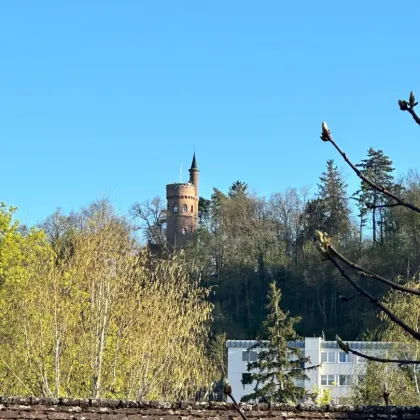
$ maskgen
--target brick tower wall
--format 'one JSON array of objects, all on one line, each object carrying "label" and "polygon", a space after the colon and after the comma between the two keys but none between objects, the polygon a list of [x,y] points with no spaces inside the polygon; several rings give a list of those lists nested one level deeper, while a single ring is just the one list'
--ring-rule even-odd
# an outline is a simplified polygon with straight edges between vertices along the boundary
[{"label": "brick tower wall", "polygon": [[190,238],[197,233],[198,223],[198,196],[196,196],[196,187],[190,183],[178,183],[176,184],[169,184],[166,186],[167,210],[167,236],[168,244],[175,247],[184,246]]}]

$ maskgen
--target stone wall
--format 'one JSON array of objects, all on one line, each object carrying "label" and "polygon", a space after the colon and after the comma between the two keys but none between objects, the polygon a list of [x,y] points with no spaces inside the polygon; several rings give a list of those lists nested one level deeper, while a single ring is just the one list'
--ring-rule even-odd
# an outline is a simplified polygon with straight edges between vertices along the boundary
[{"label": "stone wall", "polygon": [[[209,403],[195,403],[181,402],[177,403],[155,402],[146,402],[142,403],[116,400],[93,400],[36,398],[0,397],[0,419],[19,419],[64,420],[68,419],[81,420],[139,420],[160,419],[164,420],[183,419],[220,419],[240,419],[239,414],[230,403],[213,402]],[[270,406],[266,404],[251,405],[241,404],[247,419],[316,420],[329,419],[352,420],[377,419],[388,420],[388,414],[385,407],[363,407],[353,408],[349,407],[323,408],[317,408],[309,406],[290,406],[282,404],[274,404]],[[420,420],[420,406],[416,407],[390,407],[389,414],[393,420]]]}]

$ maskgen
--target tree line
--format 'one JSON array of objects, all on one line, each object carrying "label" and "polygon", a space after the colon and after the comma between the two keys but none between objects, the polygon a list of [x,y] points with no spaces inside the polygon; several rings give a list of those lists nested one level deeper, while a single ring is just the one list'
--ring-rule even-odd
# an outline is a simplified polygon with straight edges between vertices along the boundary
[{"label": "tree line", "polygon": [[[420,261],[420,241],[417,217],[403,207],[387,207],[390,200],[361,183],[357,191],[349,191],[342,174],[333,160],[327,160],[325,171],[320,175],[316,193],[311,195],[309,189],[292,187],[283,192],[274,193],[269,197],[262,197],[250,192],[246,182],[235,181],[226,193],[215,188],[210,198],[200,198],[199,215],[199,239],[186,250],[187,258],[195,262],[200,269],[200,284],[212,288],[211,301],[215,304],[213,329],[218,332],[226,332],[230,338],[256,338],[267,313],[265,306],[270,282],[275,281],[282,291],[284,307],[294,315],[303,317],[297,331],[303,336],[324,335],[332,339],[338,331],[345,331],[347,339],[356,339],[364,337],[374,330],[378,322],[375,310],[358,299],[350,299],[344,306],[341,301],[351,298],[352,289],[333,267],[319,263],[319,255],[312,245],[315,230],[326,231],[338,246],[345,250],[348,257],[373,270],[397,278],[407,278],[415,274]],[[405,199],[415,202],[420,201],[420,175],[413,170],[396,180],[392,161],[383,151],[369,148],[366,158],[357,165],[361,172],[379,184],[402,195]],[[148,202],[134,204],[130,212],[147,240],[155,244],[165,244],[165,208],[162,200],[157,198]],[[372,284],[362,279],[367,290],[379,297],[383,296],[387,288],[380,284]]]},{"label": "tree line", "polygon": [[[0,204],[0,392],[6,394],[143,399],[188,399],[226,375],[225,338],[269,340],[264,365],[287,364],[288,356],[295,351],[286,344],[293,337],[319,335],[332,339],[338,333],[348,339],[381,339],[407,341],[406,330],[395,329],[394,321],[378,311],[380,298],[398,319],[406,320],[418,331],[420,315],[417,295],[401,295],[401,290],[417,290],[420,244],[417,209],[420,204],[420,175],[414,170],[396,179],[392,161],[383,151],[370,148],[365,159],[352,167],[361,179],[358,191],[349,192],[343,176],[332,159],[327,161],[325,170],[320,176],[315,195],[305,188],[292,187],[264,198],[252,193],[245,182],[235,181],[226,193],[214,187],[211,197],[199,199],[199,236],[180,252],[171,252],[166,245],[166,207],[160,198],[133,204],[127,216],[117,215],[108,201],[98,201],[79,211],[66,214],[58,210],[37,226],[30,228],[19,224],[14,218],[15,208]],[[305,378],[299,367],[304,360],[299,356],[288,375],[283,375],[280,368],[257,376],[260,383],[267,383],[269,399],[284,400],[276,385],[280,380],[289,391],[288,398],[302,396],[300,391],[290,387],[292,377]],[[387,369],[382,379],[392,374],[399,375],[392,385],[402,384],[420,396],[418,370],[407,368],[403,376],[397,368]],[[346,261],[360,276],[356,290],[339,264],[321,264],[319,250],[325,259]],[[355,389],[355,400],[376,402],[377,394],[362,386]],[[387,282],[372,282],[367,273],[390,278],[398,287],[390,293]],[[382,368],[371,368],[369,377],[373,387],[381,383],[377,376]],[[375,305],[367,305],[360,294],[368,294]],[[255,391],[259,398],[267,398],[261,389]],[[313,247],[315,231],[320,249]],[[147,243],[139,241],[138,231]],[[328,138],[324,126],[322,136]],[[283,354],[275,353],[281,346]],[[345,250],[345,256],[335,250]]]}]

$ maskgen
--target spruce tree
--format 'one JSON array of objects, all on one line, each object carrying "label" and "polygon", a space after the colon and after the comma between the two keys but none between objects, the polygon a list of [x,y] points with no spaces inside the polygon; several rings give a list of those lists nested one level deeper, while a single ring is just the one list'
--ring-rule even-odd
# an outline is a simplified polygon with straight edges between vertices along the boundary
[{"label": "spruce tree", "polygon": [[281,296],[281,291],[273,281],[270,285],[268,296],[269,301],[267,306],[269,313],[263,325],[263,335],[252,348],[259,349],[257,360],[248,364],[248,371],[256,370],[258,372],[250,374],[243,384],[257,382],[253,392],[243,397],[241,401],[276,402],[282,403],[291,402],[296,402],[306,396],[305,388],[296,386],[295,381],[308,380],[304,367],[304,363],[308,362],[309,358],[302,356],[299,349],[292,342],[299,339],[294,329],[295,325],[300,322],[301,317],[290,317],[288,312],[284,313],[280,306]]},{"label": "spruce tree", "polygon": [[[389,203],[386,196],[371,188],[365,182],[361,181],[361,187],[353,196],[358,202],[361,232],[367,221],[367,216],[370,211],[371,217],[372,239],[374,243],[379,242],[384,244],[385,238],[385,228],[387,221],[388,209],[385,207],[378,207]],[[394,169],[392,166],[392,162],[388,156],[384,155],[383,151],[370,148],[366,159],[363,159],[361,163],[356,165],[360,169],[362,174],[364,175],[377,185],[384,186],[387,190],[392,190],[394,181],[392,173]]]},{"label": "spruce tree", "polygon": [[246,195],[248,192],[248,187],[247,183],[238,180],[234,182],[233,182],[229,188],[229,192],[228,193],[229,197],[234,197],[240,195]]},{"label": "spruce tree", "polygon": [[324,229],[328,233],[330,237],[345,237],[348,233],[350,229],[350,222],[349,218],[350,212],[348,205],[346,190],[347,186],[344,181],[338,169],[333,160],[328,160],[326,172],[323,173],[320,178],[320,182],[318,185],[318,197],[323,203],[325,211],[325,216],[326,220]]}]

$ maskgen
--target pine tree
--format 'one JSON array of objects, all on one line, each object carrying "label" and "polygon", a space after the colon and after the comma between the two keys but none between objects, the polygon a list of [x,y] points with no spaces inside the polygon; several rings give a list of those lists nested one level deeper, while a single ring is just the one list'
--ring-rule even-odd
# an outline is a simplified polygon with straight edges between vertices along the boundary
[{"label": "pine tree", "polygon": [[[365,226],[367,221],[367,215],[371,212],[371,217],[372,239],[374,243],[379,242],[384,244],[385,238],[385,228],[387,221],[388,209],[384,207],[377,207],[387,204],[387,197],[372,188],[362,181],[360,189],[352,196],[358,200],[360,223],[360,235],[362,238],[362,230]],[[394,169],[392,166],[392,162],[388,156],[384,155],[383,151],[370,148],[366,159],[363,159],[361,163],[356,165],[360,169],[362,173],[377,185],[381,185],[389,190],[393,189],[393,183],[394,179],[392,173]]]},{"label": "pine tree", "polygon": [[299,348],[295,347],[292,342],[299,338],[296,333],[294,327],[302,319],[298,317],[290,317],[288,312],[284,313],[280,307],[281,291],[274,282],[270,284],[268,296],[269,302],[267,306],[269,313],[263,325],[266,334],[265,339],[259,339],[253,348],[259,349],[257,360],[248,364],[248,371],[257,370],[257,373],[251,373],[243,384],[256,382],[254,392],[243,397],[241,401],[264,401],[285,403],[290,402],[296,402],[306,396],[305,389],[296,385],[295,381],[308,379],[303,366],[310,358],[301,356]]}]

